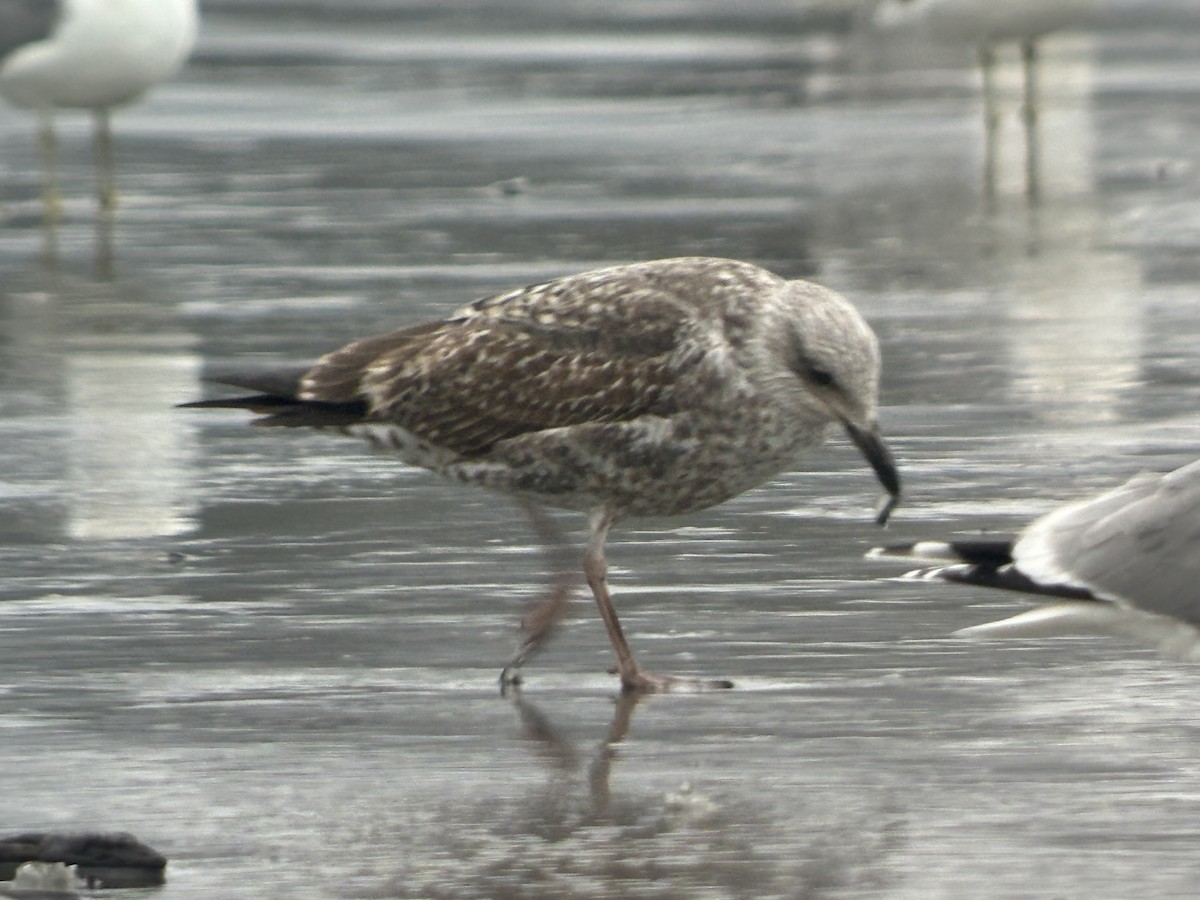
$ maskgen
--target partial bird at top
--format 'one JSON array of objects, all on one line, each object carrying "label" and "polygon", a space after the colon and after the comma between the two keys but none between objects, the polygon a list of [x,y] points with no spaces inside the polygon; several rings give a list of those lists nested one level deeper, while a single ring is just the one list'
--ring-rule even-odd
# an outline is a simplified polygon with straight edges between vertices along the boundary
[{"label": "partial bird at top", "polygon": [[[803,453],[821,444],[830,426],[841,425],[868,461],[891,496],[878,518],[885,522],[900,493],[899,475],[875,420],[881,359],[877,339],[855,308],[840,295],[812,283],[782,278],[749,263],[713,258],[679,258],[605,268],[503,293],[465,306],[449,317],[352,343],[301,369],[232,374],[213,379],[256,392],[252,395],[191,403],[186,406],[243,408],[261,414],[259,425],[332,429],[360,436],[408,462],[456,480],[512,494],[526,507],[547,546],[562,545],[542,505],[589,512],[591,529],[583,568],[609,634],[623,689],[655,691],[677,688],[684,682],[641,670],[629,649],[606,585],[605,541],[611,526],[630,517],[678,515],[719,504],[790,468]],[[575,578],[565,575],[523,622],[524,642],[504,673],[509,682],[560,618]]]},{"label": "partial bird at top", "polygon": [[95,154],[99,185],[99,203],[102,216],[110,215],[117,204],[110,119],[111,110],[137,100],[149,89],[172,75],[183,63],[194,45],[197,28],[197,0],[0,0],[0,95],[16,106],[35,111],[39,119],[39,152],[42,168],[45,223],[51,233],[61,217],[62,201],[58,181],[53,114],[60,109],[90,109],[95,117]]},{"label": "partial bird at top", "polygon": [[1008,43],[1019,43],[1025,79],[1023,111],[1026,145],[1026,194],[1032,204],[1040,199],[1038,119],[1039,115],[1038,61],[1037,41],[1052,32],[1086,25],[1104,0],[883,0],[876,9],[874,21],[877,28],[924,27],[936,41],[974,46],[977,50],[983,85],[985,137],[984,190],[989,203],[995,200],[997,140],[999,117],[994,75],[996,47]]},{"label": "partial bird at top", "polygon": [[983,539],[928,541],[874,548],[869,555],[938,564],[909,573],[906,578],[937,580],[1013,590],[1056,599],[1034,609],[1003,620],[964,628],[956,634],[985,638],[1049,637],[1086,633],[1110,634],[1157,646],[1167,656],[1200,661],[1200,465],[1197,461],[1164,475],[1141,474],[1115,490],[1061,508],[1031,523],[1015,541]]}]

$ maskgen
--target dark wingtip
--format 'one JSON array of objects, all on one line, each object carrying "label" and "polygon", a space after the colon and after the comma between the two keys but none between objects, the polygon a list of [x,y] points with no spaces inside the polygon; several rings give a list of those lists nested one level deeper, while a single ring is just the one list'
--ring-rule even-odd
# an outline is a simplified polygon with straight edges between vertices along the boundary
[{"label": "dark wingtip", "polygon": [[204,376],[204,382],[224,385],[251,391],[272,397],[294,400],[298,397],[302,380],[312,367],[311,363],[257,369],[247,368],[216,368]]},{"label": "dark wingtip", "polygon": [[364,400],[342,403],[329,403],[314,401],[302,401],[266,395],[255,395],[194,401],[178,404],[176,408],[199,409],[233,409],[249,411],[260,416],[251,424],[270,427],[309,427],[316,428],[345,427],[363,422],[368,414]]},{"label": "dark wingtip", "polygon": [[244,409],[254,411],[264,410],[269,411],[279,407],[294,405],[296,401],[281,397],[266,395],[255,395],[224,398],[217,398],[192,401],[176,404],[174,408],[187,409]]},{"label": "dark wingtip", "polygon": [[215,369],[204,376],[203,381],[256,392],[250,395],[198,400],[177,404],[175,408],[202,409],[242,409],[263,413],[271,413],[296,405],[302,379],[311,366],[305,364],[280,368],[246,369]]},{"label": "dark wingtip", "polygon": [[870,558],[895,559],[913,559],[931,563],[961,563],[999,568],[1012,563],[1013,539],[1004,537],[992,538],[971,538],[948,541],[926,540],[890,544],[874,547],[866,554]]},{"label": "dark wingtip", "polygon": [[246,410],[262,416],[252,424],[267,426],[294,427],[342,427],[362,422],[368,413],[366,401],[357,397],[335,400],[321,400],[299,399],[301,382],[313,367],[306,365],[266,369],[216,370],[205,376],[204,381],[255,391],[255,394],[191,401],[179,404],[175,408],[196,409],[233,409]]}]

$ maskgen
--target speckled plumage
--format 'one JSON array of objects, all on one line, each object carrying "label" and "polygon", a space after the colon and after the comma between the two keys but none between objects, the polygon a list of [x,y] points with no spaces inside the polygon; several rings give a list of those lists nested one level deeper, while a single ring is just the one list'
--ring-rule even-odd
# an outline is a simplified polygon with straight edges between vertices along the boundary
[{"label": "speckled plumage", "polygon": [[301,380],[299,400],[322,402],[366,401],[365,429],[350,428],[396,450],[406,461],[466,482],[528,494],[553,505],[585,510],[604,504],[620,517],[682,513],[730,499],[788,466],[802,450],[820,442],[831,417],[818,408],[796,402],[780,379],[794,378],[790,361],[770,358],[773,333],[795,310],[787,294],[798,291],[815,333],[826,321],[843,327],[813,345],[813,352],[838,356],[856,376],[872,407],[879,362],[874,336],[846,301],[814,285],[786,281],[760,268],[728,260],[684,259],[604,269],[490,297],[462,308],[443,323],[423,325],[352,344],[321,359]]},{"label": "speckled plumage", "polygon": [[[854,308],[840,295],[808,282],[788,281],[749,263],[709,258],[683,258],[611,267],[476,300],[446,319],[355,342],[320,359],[301,375],[290,393],[260,377],[226,379],[266,393],[200,405],[232,405],[267,413],[262,425],[333,427],[364,437],[405,460],[457,480],[516,494],[532,502],[593,512],[593,552],[602,563],[603,536],[612,524],[626,517],[685,513],[728,500],[792,465],[803,451],[820,443],[833,422],[845,425],[894,497],[899,491],[895,470],[874,424],[880,361],[876,337]],[[594,572],[588,578],[604,607]]]}]

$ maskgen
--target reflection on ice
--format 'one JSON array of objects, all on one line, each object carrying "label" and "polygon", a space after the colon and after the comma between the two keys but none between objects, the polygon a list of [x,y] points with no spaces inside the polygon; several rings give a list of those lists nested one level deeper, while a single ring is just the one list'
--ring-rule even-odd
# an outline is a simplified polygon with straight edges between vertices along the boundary
[{"label": "reflection on ice", "polygon": [[[1025,36],[1020,20],[991,29],[979,20],[1000,9],[1003,19],[1008,11],[999,4],[982,4],[961,21],[937,27],[942,12],[956,17],[964,3],[882,3],[874,24],[877,33],[869,37],[883,52],[883,69],[925,67],[940,57],[972,73],[979,90],[982,119],[979,144],[984,197],[990,207],[998,197],[1024,194],[1031,203],[1039,202],[1044,188],[1057,195],[1075,195],[1092,188],[1095,133],[1091,95],[1095,79],[1096,36],[1081,32],[1055,32],[1043,43],[1038,32],[1018,46],[1016,40]],[[1033,19],[1047,9],[1069,6],[1070,3],[1028,4]],[[934,13],[926,21],[922,13]]]},{"label": "reflection on ice", "polygon": [[998,196],[1016,195],[1036,184],[1055,196],[1075,196],[1094,189],[1095,122],[1091,99],[1092,86],[1096,78],[1094,35],[1082,34],[1056,35],[1038,64],[1039,115],[1033,124],[1022,127],[1018,122],[1023,113],[1021,97],[1023,75],[1021,63],[1015,51],[998,56],[994,75],[997,94],[997,130],[993,149],[995,153],[994,191]]},{"label": "reflection on ice", "polygon": [[70,482],[68,535],[78,539],[126,538],[183,534],[191,530],[197,491],[193,488],[194,423],[174,412],[172,404],[196,390],[201,360],[191,353],[76,352],[64,358],[70,424],[68,476]]},{"label": "reflection on ice", "polygon": [[544,711],[516,696],[515,705],[525,737],[544,763],[549,776],[546,785],[515,801],[488,799],[455,810],[436,827],[412,829],[417,840],[402,849],[407,869],[385,887],[387,897],[474,898],[505,896],[566,896],[583,898],[713,896],[750,897],[813,896],[832,885],[852,890],[879,886],[888,879],[884,872],[902,841],[897,832],[901,825],[893,815],[829,806],[812,791],[798,825],[792,809],[786,814],[687,780],[661,785],[642,784],[630,759],[622,787],[610,786],[614,767],[629,739],[632,714],[642,696],[626,693],[616,698],[612,721],[590,755],[585,778],[578,774],[586,757]]},{"label": "reflection on ice", "polygon": [[[1119,404],[1136,387],[1141,376],[1145,309],[1141,299],[1141,269],[1134,258],[1119,252],[1102,253],[1088,245],[1094,238],[1089,234],[1056,243],[1052,252],[1020,259],[1012,269],[1011,295],[1001,298],[1011,317],[1020,322],[1007,345],[1015,390],[1043,409],[1045,417],[1063,425],[1098,425],[1121,419]],[[1074,217],[1083,212],[1073,208]]]}]

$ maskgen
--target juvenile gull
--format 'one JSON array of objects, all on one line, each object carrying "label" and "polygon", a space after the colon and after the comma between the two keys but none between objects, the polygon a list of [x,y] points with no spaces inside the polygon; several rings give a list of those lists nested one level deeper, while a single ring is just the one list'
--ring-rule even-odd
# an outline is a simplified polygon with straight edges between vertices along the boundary
[{"label": "juvenile gull", "polygon": [[1200,661],[1200,464],[1200,460],[1164,475],[1141,474],[1113,491],[1060,508],[1030,524],[1015,541],[985,540],[930,541],[873,548],[869,556],[914,559],[944,564],[908,573],[905,577],[979,585],[1059,598],[1050,603],[1006,619],[962,629],[955,634],[984,638],[1045,637],[1085,633],[1116,635],[1157,646],[1165,656]]},{"label": "juvenile gull", "polygon": [[[617,656],[616,672],[626,690],[665,690],[682,682],[641,670],[628,647],[607,589],[604,547],[609,528],[627,517],[675,515],[702,509],[732,498],[790,467],[803,452],[822,443],[830,425],[841,423],[891,496],[877,518],[882,525],[900,496],[899,477],[875,421],[880,362],[876,336],[850,303],[831,290],[803,281],[788,281],[751,264],[724,259],[678,258],[601,269],[480,299],[448,317],[348,344],[301,371],[237,374],[215,380],[258,392],[251,396],[201,401],[186,406],[244,408],[263,415],[258,425],[329,428],[360,436],[412,464],[456,480],[516,495],[533,515],[535,527],[547,541],[552,529],[541,505],[587,511],[592,529],[582,565]],[[507,684],[557,621],[571,591],[564,580],[523,622],[523,644],[501,677]]]}]

